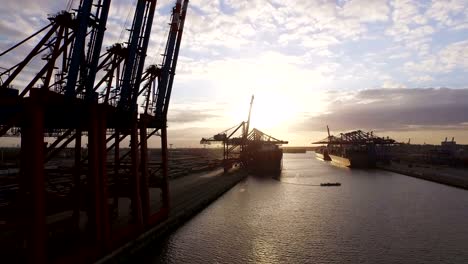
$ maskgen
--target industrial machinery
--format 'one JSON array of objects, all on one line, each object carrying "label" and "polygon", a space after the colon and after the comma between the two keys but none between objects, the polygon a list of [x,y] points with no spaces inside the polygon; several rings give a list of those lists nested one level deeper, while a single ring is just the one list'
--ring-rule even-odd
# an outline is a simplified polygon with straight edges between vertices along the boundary
[{"label": "industrial machinery", "polygon": [[[159,223],[168,215],[170,206],[167,171],[167,114],[189,0],[177,0],[172,11],[169,33],[161,66],[151,65],[145,69],[145,62],[157,0],[137,0],[132,25],[127,43],[114,45],[101,54],[102,46],[111,0],[81,0],[76,12],[63,11],[49,18],[50,24],[0,54],[0,64],[6,63],[3,59],[26,42],[41,38],[37,44],[23,60],[3,70],[0,74],[0,137],[17,136],[21,138],[21,149],[11,164],[2,164],[0,179],[0,253],[4,261],[36,263],[57,262],[93,262]],[[154,136],[160,137],[161,149],[155,153],[148,151],[148,140]],[[30,72],[40,66],[36,75]],[[127,142],[129,147],[122,147]]]},{"label": "industrial machinery", "polygon": [[279,140],[255,128],[249,131],[250,125],[250,120],[254,96],[251,97],[250,107],[247,121],[242,121],[240,124],[219,133],[210,138],[202,138],[200,142],[202,144],[222,143],[224,156],[223,162],[225,171],[227,171],[237,164],[247,168],[250,172],[259,174],[270,173],[277,173],[281,171],[282,165],[282,157],[283,153],[279,146],[288,143],[287,141]]}]

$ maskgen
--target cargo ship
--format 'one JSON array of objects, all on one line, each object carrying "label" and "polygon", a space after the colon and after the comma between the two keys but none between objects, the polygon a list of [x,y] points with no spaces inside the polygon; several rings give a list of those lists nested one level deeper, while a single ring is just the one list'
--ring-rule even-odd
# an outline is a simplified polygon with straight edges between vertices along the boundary
[{"label": "cargo ship", "polygon": [[342,133],[338,136],[331,135],[328,126],[327,127],[328,137],[320,141],[311,144],[316,144],[325,145],[316,151],[316,156],[325,160],[326,156],[334,163],[344,166],[354,168],[371,168],[376,166],[377,161],[384,161],[389,158],[386,151],[388,145],[396,144],[395,140],[388,138],[378,137],[373,134],[373,132],[366,132],[359,130],[346,133]]},{"label": "cargo ship", "polygon": [[353,168],[371,168],[376,166],[376,155],[372,150],[371,146],[361,146],[361,149],[350,149],[346,148],[338,149],[331,150],[330,155],[331,161],[340,165]]},{"label": "cargo ship", "polygon": [[[266,134],[255,128],[246,135],[245,134],[239,137],[230,137],[225,134],[218,134],[210,138],[202,138],[201,143],[204,144],[209,144],[213,142],[222,142],[224,151],[224,157],[223,162],[225,171],[227,171],[237,164],[239,164],[245,168],[250,172],[254,174],[263,174],[267,175],[273,173],[277,173],[281,172],[282,166],[283,149],[279,145],[288,144],[288,141],[279,140]],[[239,128],[243,126],[242,122]]]},{"label": "cargo ship", "polygon": [[241,156],[244,164],[251,173],[256,174],[263,174],[280,173],[282,169],[282,164],[283,150],[275,144],[270,144],[263,142],[259,144],[255,144],[254,142],[249,144],[244,151],[245,155]]},{"label": "cargo ship", "polygon": [[250,118],[254,96],[252,96],[247,122],[243,121],[238,125],[217,134],[210,138],[202,138],[200,144],[223,143],[223,156],[224,170],[227,171],[231,169],[231,167],[239,164],[247,169],[251,173],[259,175],[268,175],[281,172],[282,168],[283,149],[279,147],[284,144],[288,144],[288,141],[279,140],[255,128],[249,131],[250,125]]}]

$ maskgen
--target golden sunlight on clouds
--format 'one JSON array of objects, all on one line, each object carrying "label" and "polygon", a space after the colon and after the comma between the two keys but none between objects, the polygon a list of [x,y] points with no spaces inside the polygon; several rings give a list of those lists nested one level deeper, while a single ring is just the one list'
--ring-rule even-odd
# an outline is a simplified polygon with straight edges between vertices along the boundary
[{"label": "golden sunlight on clouds", "polygon": [[[251,121],[251,126],[265,131],[284,131],[304,118],[304,113],[322,113],[327,109],[323,99],[323,94],[315,91],[315,95],[303,97],[299,94],[294,94],[294,89],[286,89],[269,91],[262,89],[258,89],[259,91],[254,94],[255,97],[252,110]],[[227,112],[227,117],[234,122],[247,121],[248,114],[250,95],[239,100]]]},{"label": "golden sunlight on clouds", "polygon": [[312,114],[326,111],[325,89],[323,89],[331,80],[326,75],[327,68],[310,69],[302,66],[299,59],[294,56],[288,56],[271,52],[267,52],[250,59],[235,59],[218,61],[206,66],[210,69],[204,69],[205,74],[210,75],[210,79],[214,86],[219,87],[218,98],[231,98],[226,108],[227,118],[234,124],[247,119],[250,97],[253,93],[255,97],[252,113],[252,126],[261,129],[270,130],[288,126],[303,117],[304,113]]},{"label": "golden sunlight on clouds", "polygon": [[[305,131],[296,129],[304,120],[304,118],[312,113],[320,114],[327,110],[326,102],[324,94],[320,92],[314,92],[311,96],[301,97],[300,94],[296,95],[288,94],[288,89],[269,93],[265,91],[255,93],[255,98],[252,110],[251,123],[251,128],[256,128],[276,138],[289,141],[289,145],[309,145],[312,139],[318,137],[325,137],[326,133],[326,128],[319,132],[310,130]],[[231,120],[231,126],[247,120],[250,98],[250,96],[246,96],[230,108],[226,110],[226,119]],[[219,125],[212,122],[209,127]]]}]

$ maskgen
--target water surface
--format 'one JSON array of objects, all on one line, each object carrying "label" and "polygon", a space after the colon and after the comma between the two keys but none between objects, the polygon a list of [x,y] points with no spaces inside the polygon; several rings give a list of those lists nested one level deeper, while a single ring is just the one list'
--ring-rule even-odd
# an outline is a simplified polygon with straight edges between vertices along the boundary
[{"label": "water surface", "polygon": [[[153,245],[145,255],[145,263],[468,263],[468,191],[389,172],[374,170],[357,170],[334,166],[326,162],[315,159],[314,153],[300,154],[284,154],[283,173],[278,181],[267,176],[263,178],[250,177],[236,186],[176,231],[161,243]],[[341,182],[341,187],[326,187],[314,186],[324,182]]]}]

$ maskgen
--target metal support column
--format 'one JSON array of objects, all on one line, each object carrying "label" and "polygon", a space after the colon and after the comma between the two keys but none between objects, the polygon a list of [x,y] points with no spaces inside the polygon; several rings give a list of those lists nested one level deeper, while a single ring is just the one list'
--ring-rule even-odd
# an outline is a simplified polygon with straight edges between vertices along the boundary
[{"label": "metal support column", "polygon": [[102,236],[102,243],[103,249],[106,253],[111,247],[110,234],[110,223],[108,203],[108,192],[107,169],[107,157],[106,134],[106,114],[104,108],[98,106],[98,113],[97,117],[99,121],[98,124],[98,133],[97,137],[98,141],[99,167],[99,189],[100,195],[99,199],[101,211],[101,223],[100,221]]},{"label": "metal support column", "polygon": [[[139,164],[138,159],[139,161],[138,144],[138,125],[136,121],[132,123],[130,143],[131,167],[130,179],[132,191],[132,211],[135,223],[141,228],[143,224],[142,213],[141,201],[140,190],[140,183]],[[133,120],[136,120],[137,113],[133,113]]]},{"label": "metal support column", "polygon": [[90,105],[90,119],[88,140],[89,164],[89,175],[88,182],[89,186],[90,206],[88,213],[88,221],[90,225],[90,234],[92,234],[95,245],[99,255],[99,253],[110,248],[110,225],[108,205],[107,184],[107,178],[106,163],[107,159],[106,136],[106,125],[105,112],[96,104]]},{"label": "metal support column", "polygon": [[24,229],[26,232],[27,259],[28,263],[46,263],[46,240],[47,236],[46,229],[45,188],[44,157],[44,110],[41,105],[41,97],[39,91],[35,90],[27,104],[23,118],[23,125],[21,129],[21,190],[25,207],[24,211]]},{"label": "metal support column", "polygon": [[170,202],[169,193],[168,172],[168,158],[167,137],[167,127],[166,122],[163,122],[163,125],[161,129],[161,148],[162,154],[161,152],[162,158],[162,173],[163,177],[162,182],[162,194],[163,208],[166,208],[168,213],[170,207],[169,200]]},{"label": "metal support column", "polygon": [[144,223],[147,224],[149,219],[150,213],[150,198],[148,180],[148,160],[147,137],[147,128],[145,116],[141,114],[140,121],[140,157],[141,155],[140,164],[140,170],[141,174],[140,183],[140,190],[142,206],[142,212]]},{"label": "metal support column", "polygon": [[80,210],[81,206],[81,168],[82,170],[81,161],[81,145],[82,133],[81,129],[77,129],[75,138],[74,159],[74,165],[73,184],[74,188],[73,189],[73,222],[75,230],[79,235]]},{"label": "metal support column", "polygon": [[116,188],[114,188],[113,199],[113,211],[116,215],[114,216],[118,217],[119,209],[118,211],[119,198],[118,189],[120,188],[120,184],[121,182],[119,173],[120,167],[120,135],[119,128],[115,130],[114,152],[114,182],[116,186]]}]

